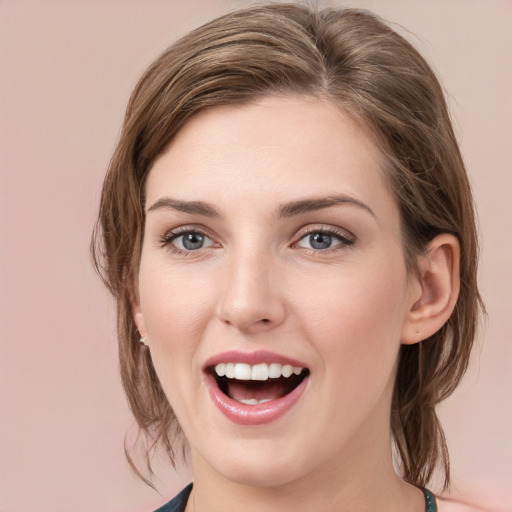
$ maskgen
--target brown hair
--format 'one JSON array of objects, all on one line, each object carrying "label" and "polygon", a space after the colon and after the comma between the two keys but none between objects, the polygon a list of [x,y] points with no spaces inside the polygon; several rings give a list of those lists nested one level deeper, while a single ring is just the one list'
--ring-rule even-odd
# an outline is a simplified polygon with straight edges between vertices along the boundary
[{"label": "brown hair", "polygon": [[131,408],[142,433],[147,434],[152,448],[162,443],[173,461],[173,442],[181,430],[155,373],[150,354],[139,342],[131,311],[131,299],[135,293],[144,224],[144,183],[151,166],[183,125],[198,112],[219,105],[243,104],[268,94],[293,93],[327,98],[360,121],[373,136],[385,157],[387,174],[401,211],[404,251],[409,270],[413,271],[413,260],[438,233],[453,233],[461,244],[461,290],[455,310],[441,330],[423,342],[401,346],[391,414],[391,428],[404,480],[417,485],[426,485],[439,462],[445,471],[445,488],[449,482],[449,459],[444,435],[435,412],[436,405],[452,393],[467,368],[481,304],[476,281],[478,248],[471,190],[440,85],[430,67],[410,44],[372,13],[351,9],[327,9],[318,11],[302,5],[284,3],[254,7],[230,13],[191,32],[168,49],[145,71],[130,98],[121,134],[104,183],[100,211],[92,246],[96,266],[117,302],[119,349],[122,381]]}]

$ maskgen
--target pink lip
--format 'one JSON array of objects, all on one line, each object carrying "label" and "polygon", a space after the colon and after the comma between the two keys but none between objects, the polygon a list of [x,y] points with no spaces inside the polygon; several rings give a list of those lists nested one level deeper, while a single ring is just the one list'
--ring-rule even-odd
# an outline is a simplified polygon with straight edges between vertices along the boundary
[{"label": "pink lip", "polygon": [[216,355],[207,360],[203,367],[204,371],[220,363],[244,363],[254,365],[264,363],[276,363],[284,365],[287,364],[296,367],[306,368],[305,364],[297,360],[293,359],[268,351],[262,350],[248,353],[232,350],[234,351],[227,351]]},{"label": "pink lip", "polygon": [[223,393],[219,388],[214,377],[209,369],[221,362],[243,363],[250,364],[270,363],[289,364],[296,367],[306,367],[303,363],[271,352],[261,351],[250,353],[244,353],[236,351],[232,351],[219,354],[209,359],[204,365],[206,385],[211,399],[215,405],[226,418],[237,424],[246,426],[267,424],[276,420],[288,412],[299,400],[306,388],[309,376],[305,378],[293,391],[278,399],[255,405],[247,405],[232,399]]}]

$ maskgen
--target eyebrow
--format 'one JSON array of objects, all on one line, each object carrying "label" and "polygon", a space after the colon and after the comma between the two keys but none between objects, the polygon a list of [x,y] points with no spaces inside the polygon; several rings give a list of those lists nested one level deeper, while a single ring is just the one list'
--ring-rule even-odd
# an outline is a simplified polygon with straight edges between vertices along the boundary
[{"label": "eyebrow", "polygon": [[[347,195],[328,195],[330,196],[309,198],[288,202],[280,205],[275,214],[276,218],[282,218],[295,216],[339,205],[346,204],[358,207],[368,212],[374,217],[376,217],[372,209],[367,205],[359,200]],[[216,218],[220,218],[221,216],[217,209],[212,205],[206,202],[200,201],[186,201],[175,199],[168,197],[162,197],[149,207],[147,211],[149,212],[161,209],[169,209],[181,212]]]},{"label": "eyebrow", "polygon": [[289,202],[280,206],[277,211],[277,217],[280,218],[304,214],[310,212],[339,205],[346,204],[352,205],[360,208],[370,213],[374,218],[376,216],[372,209],[367,205],[359,200],[347,195],[330,195],[325,197],[311,198]]},{"label": "eyebrow", "polygon": [[156,201],[153,205],[148,208],[147,212],[149,212],[160,209],[170,209],[186,213],[194,214],[209,217],[220,217],[219,213],[213,206],[208,203],[200,201],[184,201],[175,199],[168,197],[163,197]]}]

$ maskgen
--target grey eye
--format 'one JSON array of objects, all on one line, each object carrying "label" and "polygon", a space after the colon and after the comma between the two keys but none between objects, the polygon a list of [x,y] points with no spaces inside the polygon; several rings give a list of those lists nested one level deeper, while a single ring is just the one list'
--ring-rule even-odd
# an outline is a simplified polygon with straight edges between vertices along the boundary
[{"label": "grey eye", "polygon": [[195,231],[191,231],[182,234],[175,237],[172,243],[180,250],[191,251],[202,249],[210,246],[214,243],[210,238],[203,234]]},{"label": "grey eye", "polygon": [[332,236],[324,233],[315,233],[309,235],[309,243],[312,248],[320,250],[330,248],[333,241]]},{"label": "grey eye", "polygon": [[329,249],[331,246],[333,241],[332,236],[325,233],[312,233],[309,237],[308,241],[310,245],[313,249],[318,249],[320,250],[325,249]]},{"label": "grey eye", "polygon": [[349,245],[353,242],[351,240],[336,233],[332,233],[327,231],[312,231],[301,238],[297,244],[298,247],[319,251],[331,249],[338,246],[345,245]]}]

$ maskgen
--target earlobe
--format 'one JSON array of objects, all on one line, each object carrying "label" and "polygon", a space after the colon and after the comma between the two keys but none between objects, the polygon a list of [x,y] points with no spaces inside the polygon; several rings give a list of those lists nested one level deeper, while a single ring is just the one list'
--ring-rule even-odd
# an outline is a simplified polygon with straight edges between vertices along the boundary
[{"label": "earlobe", "polygon": [[457,238],[450,234],[445,233],[437,236],[429,243],[426,253],[418,257],[418,274],[414,278],[416,282],[416,290],[421,289],[420,293],[411,298],[411,303],[403,328],[401,340],[403,344],[414,344],[431,336],[443,326],[452,314],[458,297],[460,286],[459,264],[460,254],[460,248]]},{"label": "earlobe", "polygon": [[147,345],[148,337],[143,314],[138,298],[132,296],[131,302],[131,306],[133,319],[137,329],[141,336],[141,343]]}]

